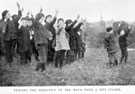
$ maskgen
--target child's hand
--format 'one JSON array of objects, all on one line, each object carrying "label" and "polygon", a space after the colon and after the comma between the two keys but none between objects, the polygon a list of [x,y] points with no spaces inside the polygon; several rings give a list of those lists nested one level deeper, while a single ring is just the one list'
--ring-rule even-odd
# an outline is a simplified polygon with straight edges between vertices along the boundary
[{"label": "child's hand", "polygon": [[63,28],[67,27],[66,26],[66,24],[64,24]]},{"label": "child's hand", "polygon": [[20,10],[20,4],[18,2],[16,3],[19,10]]},{"label": "child's hand", "polygon": [[76,20],[79,20],[80,16],[78,13]]},{"label": "child's hand", "polygon": [[86,17],[84,20],[84,24],[87,20],[87,19]]},{"label": "child's hand", "polygon": [[48,39],[51,40],[52,40],[52,36],[51,38]]},{"label": "child's hand", "polygon": [[16,5],[17,3],[17,7],[20,7],[20,5],[17,1]]},{"label": "child's hand", "polygon": [[55,13],[55,17],[58,17],[56,16],[60,13],[59,12],[56,8]]},{"label": "child's hand", "polygon": [[131,25],[128,25],[128,29],[131,29]]},{"label": "child's hand", "polygon": [[41,6],[40,11],[41,14],[43,12],[43,8]]},{"label": "child's hand", "polygon": [[4,19],[5,23],[7,20],[8,19]]},{"label": "child's hand", "polygon": [[60,12],[57,10],[55,10],[55,13],[58,14]]},{"label": "child's hand", "polygon": [[21,12],[25,11],[24,10],[24,8],[22,6]]},{"label": "child's hand", "polygon": [[81,20],[82,24],[84,21],[83,17]]},{"label": "child's hand", "polygon": [[29,16],[30,12],[27,12],[27,16]]}]

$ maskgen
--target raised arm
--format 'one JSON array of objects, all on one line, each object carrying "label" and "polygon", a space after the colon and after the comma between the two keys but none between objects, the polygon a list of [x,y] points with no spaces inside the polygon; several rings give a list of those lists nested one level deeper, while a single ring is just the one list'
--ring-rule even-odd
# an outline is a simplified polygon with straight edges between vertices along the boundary
[{"label": "raised arm", "polygon": [[26,18],[27,16],[29,19],[30,12],[27,12]]},{"label": "raised arm", "polygon": [[127,30],[126,30],[124,35],[121,36],[124,36],[126,38],[127,38],[131,30],[131,27],[129,25]]},{"label": "raised arm", "polygon": [[55,12],[55,15],[51,23],[53,25],[54,25],[57,19],[57,16],[59,12],[57,9]]},{"label": "raised arm", "polygon": [[131,26],[129,24],[127,32],[126,31],[125,35],[128,36],[131,30]]},{"label": "raised arm", "polygon": [[22,8],[21,10],[20,5],[21,4],[17,3],[18,10],[18,14],[14,19],[15,22],[18,22],[22,15],[22,13],[24,9]]},{"label": "raised arm", "polygon": [[86,22],[86,18],[85,20],[82,19],[80,23],[73,29],[76,31],[78,31],[82,25]]},{"label": "raised arm", "polygon": [[34,21],[34,17],[32,13],[31,12],[31,17],[33,23]]},{"label": "raised arm", "polygon": [[65,27],[67,28],[64,29],[68,30],[73,28],[73,27],[77,22],[77,20],[76,20],[70,25]]},{"label": "raised arm", "polygon": [[79,19],[80,17],[80,15],[77,15],[77,17],[73,23],[70,25],[68,27],[67,25],[65,29],[68,31],[68,30],[72,29]]},{"label": "raised arm", "polygon": [[40,13],[44,12],[43,11],[43,8],[41,6],[39,14]]}]

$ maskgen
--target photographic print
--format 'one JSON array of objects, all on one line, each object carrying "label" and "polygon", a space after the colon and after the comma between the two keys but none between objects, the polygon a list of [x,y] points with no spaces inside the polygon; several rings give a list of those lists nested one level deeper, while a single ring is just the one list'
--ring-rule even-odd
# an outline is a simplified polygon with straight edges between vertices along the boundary
[{"label": "photographic print", "polygon": [[135,0],[6,0],[0,0],[0,55],[0,87],[4,87],[37,86],[135,86],[135,11]]}]

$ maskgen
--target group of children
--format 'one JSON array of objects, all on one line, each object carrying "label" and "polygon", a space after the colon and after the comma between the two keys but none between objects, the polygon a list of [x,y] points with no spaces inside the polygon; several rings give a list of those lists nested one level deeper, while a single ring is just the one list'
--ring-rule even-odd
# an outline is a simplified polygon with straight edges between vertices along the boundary
[{"label": "group of children", "polygon": [[[26,17],[22,17],[23,7],[21,10],[20,6],[21,5],[17,3],[18,10],[18,14],[16,15],[11,16],[10,11],[6,10],[2,12],[2,18],[0,21],[0,56],[4,55],[6,57],[7,63],[11,63],[12,62],[15,55],[17,53],[20,57],[20,64],[26,64],[31,61],[31,56],[34,55],[37,62],[36,71],[43,71],[46,69],[46,65],[53,63],[56,68],[59,67],[60,69],[63,67],[63,63],[65,60],[67,64],[69,64],[80,58],[84,58],[84,54],[86,49],[86,37],[87,35],[83,28],[86,21],[87,20],[81,19],[80,21],[80,16],[78,15],[76,19],[73,21],[70,19],[66,20],[66,21],[62,18],[57,19],[58,11],[56,11],[54,17],[50,15],[45,16],[43,13],[43,9],[40,9],[40,11],[35,17],[31,14],[28,12]],[[114,66],[120,64],[124,61],[126,64],[127,62],[128,56],[127,45],[128,47],[127,38],[131,29],[130,25],[122,21],[118,21],[120,22],[114,22],[112,27],[109,27],[106,29],[107,33],[104,40],[105,47],[107,50],[109,60],[109,64],[110,66]],[[118,61],[117,56],[119,49],[121,50],[121,57],[120,61]]]},{"label": "group of children", "polygon": [[29,62],[31,62],[31,56],[34,55],[37,62],[36,71],[43,71],[46,69],[46,65],[52,63],[54,64],[57,69],[58,66],[61,70],[62,66],[65,59],[67,64],[71,63],[80,58],[84,58],[86,39],[86,34],[83,28],[86,21],[86,20],[83,19],[79,20],[80,18],[79,14],[76,19],[73,21],[70,19],[66,20],[66,21],[62,18],[57,19],[58,11],[55,12],[55,16],[53,17],[50,15],[45,16],[43,13],[43,9],[40,9],[40,12],[34,17],[31,13],[31,16],[28,12],[26,17],[22,17],[23,7],[21,10],[20,5],[20,4],[17,3],[18,11],[18,15],[14,14],[16,15],[11,16],[10,11],[6,10],[2,12],[2,18],[0,21],[0,55],[4,55],[6,57],[7,63],[11,63],[13,60],[13,58],[17,53],[20,57],[20,64],[25,64]]},{"label": "group of children", "polygon": [[[105,47],[107,50],[109,61],[109,63],[108,63],[110,66],[111,67],[121,64],[124,62],[127,63],[128,55],[127,46],[128,48],[128,43],[127,39],[129,34],[131,30],[131,26],[127,23],[123,22],[125,21],[120,21],[118,22],[114,22],[112,27],[108,27],[106,30],[107,32],[107,36],[106,34],[104,42],[105,46]],[[121,58],[118,62],[118,57],[117,53],[118,53],[120,49],[121,53]]]}]

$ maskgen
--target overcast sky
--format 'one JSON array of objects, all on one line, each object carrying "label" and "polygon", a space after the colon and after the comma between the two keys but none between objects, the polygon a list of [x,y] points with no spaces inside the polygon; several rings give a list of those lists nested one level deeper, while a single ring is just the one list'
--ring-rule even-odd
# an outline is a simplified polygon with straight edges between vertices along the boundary
[{"label": "overcast sky", "polygon": [[110,19],[118,20],[135,21],[135,0],[0,0],[0,14],[3,10],[7,9],[13,14],[17,13],[16,1],[17,2],[19,2],[24,8],[25,9],[24,13],[25,15],[27,11],[30,11],[34,13],[32,14],[36,14],[39,10],[41,5],[43,7],[45,15],[50,14],[54,15],[55,11],[55,9],[58,9],[60,13],[59,12],[59,17],[61,17],[66,18],[64,19],[70,18],[72,19],[76,17],[77,14],[79,14],[83,17],[85,17],[89,20],[87,21],[99,21],[100,19],[100,15],[102,14],[104,20],[112,20]]}]

